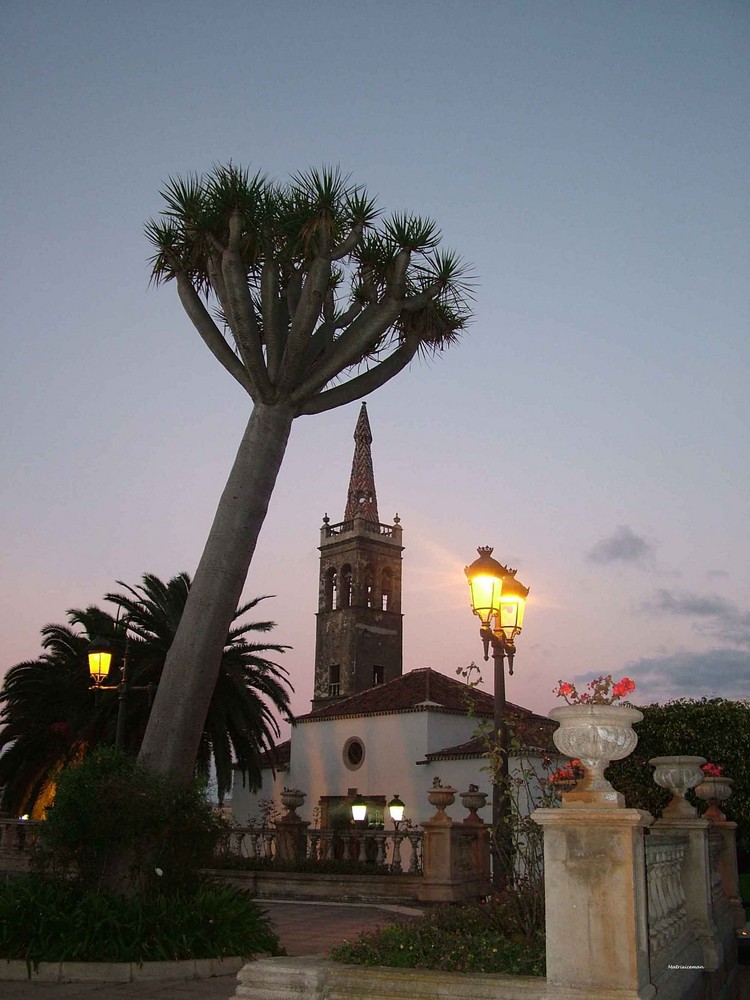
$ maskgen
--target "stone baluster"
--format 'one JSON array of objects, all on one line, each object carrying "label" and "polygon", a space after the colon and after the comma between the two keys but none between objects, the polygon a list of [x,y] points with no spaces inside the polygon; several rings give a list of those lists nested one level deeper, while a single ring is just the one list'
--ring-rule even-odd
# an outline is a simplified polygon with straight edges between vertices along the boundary
[{"label": "stone baluster", "polygon": [[400,849],[402,840],[404,839],[404,835],[397,831],[395,831],[393,835],[393,848],[392,859],[390,868],[392,872],[399,874],[403,872]]},{"label": "stone baluster", "polygon": [[421,870],[421,854],[422,836],[420,832],[416,830],[409,830],[407,834],[411,848],[411,855],[409,867],[409,875],[417,875]]},{"label": "stone baluster", "polygon": [[341,835],[343,846],[343,860],[348,861],[352,859],[352,834],[345,830]]},{"label": "stone baluster", "polygon": [[262,835],[263,849],[263,857],[270,859],[274,856],[273,855],[274,832],[269,829],[265,829]]},{"label": "stone baluster", "polygon": [[260,835],[258,831],[251,828],[246,833],[246,840],[248,847],[248,854],[249,858],[254,860],[259,857],[259,839]]},{"label": "stone baluster", "polygon": [[379,831],[375,834],[376,846],[376,852],[375,863],[377,868],[381,868],[385,866],[386,860],[386,843],[387,835],[385,831]]},{"label": "stone baluster", "polygon": [[308,852],[308,858],[312,860],[318,860],[319,856],[319,848],[321,837],[320,830],[308,830],[308,843],[309,847]]}]

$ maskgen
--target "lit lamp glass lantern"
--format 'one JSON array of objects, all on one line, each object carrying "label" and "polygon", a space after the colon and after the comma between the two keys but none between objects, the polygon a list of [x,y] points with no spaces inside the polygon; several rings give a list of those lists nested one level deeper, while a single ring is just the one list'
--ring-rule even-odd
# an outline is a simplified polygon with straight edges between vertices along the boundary
[{"label": "lit lamp glass lantern", "polygon": [[94,638],[90,643],[87,652],[90,675],[98,687],[109,673],[112,657],[112,653],[110,644],[106,639],[98,638]]},{"label": "lit lamp glass lantern", "polygon": [[361,794],[358,793],[352,803],[351,809],[352,819],[356,822],[361,822],[366,820],[367,816],[367,805]]},{"label": "lit lamp glass lantern", "polygon": [[396,794],[392,800],[388,803],[389,814],[394,824],[398,824],[403,821],[405,805]]},{"label": "lit lamp glass lantern", "polygon": [[479,557],[469,566],[464,569],[469,583],[471,604],[474,614],[480,617],[482,628],[490,628],[492,620],[499,614],[503,584],[507,571],[499,562],[492,557],[493,548],[488,546],[478,548]]},{"label": "lit lamp glass lantern", "polygon": [[512,574],[504,577],[498,619],[498,624],[506,639],[511,642],[522,630],[526,599],[530,589],[525,587]]}]

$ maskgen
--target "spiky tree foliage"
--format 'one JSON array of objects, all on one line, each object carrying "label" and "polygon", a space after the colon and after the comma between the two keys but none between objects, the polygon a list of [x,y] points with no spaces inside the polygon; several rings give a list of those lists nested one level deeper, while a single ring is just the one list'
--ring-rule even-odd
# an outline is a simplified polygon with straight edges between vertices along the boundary
[{"label": "spiky tree foliage", "polygon": [[419,351],[438,351],[454,342],[469,317],[466,268],[454,253],[440,249],[440,234],[434,222],[401,212],[384,220],[367,192],[334,169],[310,170],[282,185],[230,164],[204,175],[170,179],[162,193],[165,206],[159,218],[148,223],[146,233],[153,246],[152,277],[157,284],[174,281],[185,312],[213,354],[248,394],[254,405],[200,561],[181,623],[171,648],[142,749],[142,757],[154,768],[184,779],[190,776],[231,617],[240,597],[295,417],[318,413],[365,396],[399,373]]},{"label": "spiky tree foliage", "polygon": [[[118,685],[127,639],[128,679],[138,690],[132,690],[127,702],[126,748],[135,754],[140,748],[150,709],[146,685],[158,688],[166,654],[172,641],[190,589],[190,578],[184,572],[166,583],[151,574],[144,575],[142,584],[135,587],[120,582],[126,593],[107,594],[105,599],[119,607],[114,615],[95,606],[68,611],[69,625],[46,625],[42,630],[42,657],[16,665],[7,673],[0,695],[0,785],[3,789],[2,808],[12,813],[40,812],[49,800],[58,772],[65,766],[82,758],[97,744],[114,744],[118,706],[117,691],[93,689],[86,656],[92,638],[107,638],[116,652],[106,686]],[[260,755],[278,735],[276,714],[289,715],[289,687],[284,669],[266,657],[282,652],[288,647],[254,640],[252,636],[269,632],[275,625],[270,621],[239,621],[265,598],[257,598],[236,609],[234,623],[228,633],[195,764],[197,772],[207,778],[213,759],[220,799],[231,787],[234,762],[253,789],[261,784]]]}]

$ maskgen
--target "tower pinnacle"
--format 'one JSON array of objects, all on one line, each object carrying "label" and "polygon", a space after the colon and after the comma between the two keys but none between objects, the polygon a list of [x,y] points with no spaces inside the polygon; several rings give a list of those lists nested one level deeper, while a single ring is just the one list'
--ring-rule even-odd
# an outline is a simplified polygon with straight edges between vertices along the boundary
[{"label": "tower pinnacle", "polygon": [[372,522],[379,523],[371,450],[372,435],[367,414],[366,403],[363,401],[354,434],[355,446],[345,516],[346,522],[359,515]]}]

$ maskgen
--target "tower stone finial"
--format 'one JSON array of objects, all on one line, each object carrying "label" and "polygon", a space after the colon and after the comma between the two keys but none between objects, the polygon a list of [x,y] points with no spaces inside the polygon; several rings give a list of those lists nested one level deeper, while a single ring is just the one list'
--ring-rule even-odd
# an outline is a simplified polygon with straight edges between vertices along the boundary
[{"label": "tower stone finial", "polygon": [[369,521],[379,523],[371,450],[372,435],[368,418],[366,405],[363,401],[354,434],[355,446],[345,516],[345,520],[350,520],[360,515]]}]

